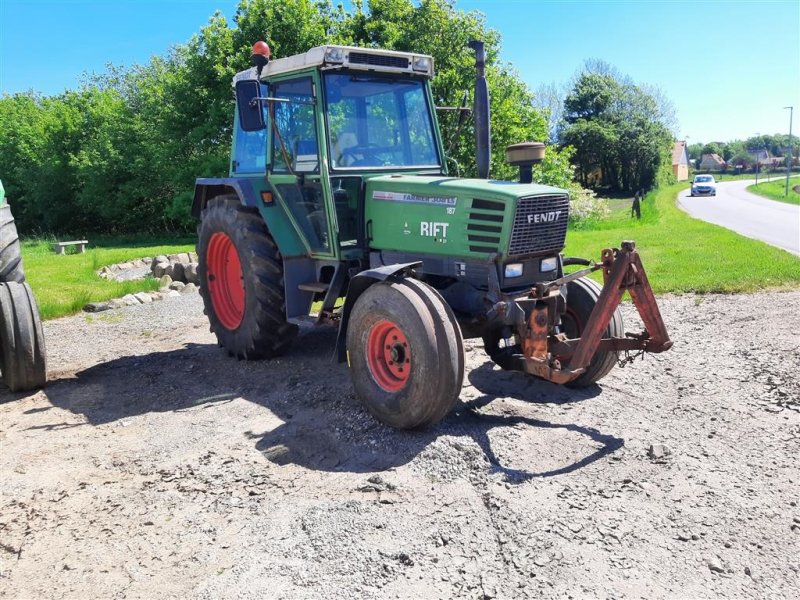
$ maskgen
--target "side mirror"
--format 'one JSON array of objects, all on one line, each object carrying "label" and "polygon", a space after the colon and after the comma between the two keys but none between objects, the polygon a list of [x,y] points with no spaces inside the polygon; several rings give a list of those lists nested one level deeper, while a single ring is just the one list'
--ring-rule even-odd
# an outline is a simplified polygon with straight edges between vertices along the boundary
[{"label": "side mirror", "polygon": [[235,90],[240,125],[243,131],[248,132],[264,130],[266,127],[261,101],[259,99],[261,92],[261,87],[259,82],[253,78],[236,81]]}]

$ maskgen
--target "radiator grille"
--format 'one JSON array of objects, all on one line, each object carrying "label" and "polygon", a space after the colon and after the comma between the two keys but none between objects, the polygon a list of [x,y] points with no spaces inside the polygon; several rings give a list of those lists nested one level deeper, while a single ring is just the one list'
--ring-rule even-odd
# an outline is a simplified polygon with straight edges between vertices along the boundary
[{"label": "radiator grille", "polygon": [[519,199],[516,211],[509,248],[509,256],[559,251],[563,249],[567,229],[569,205],[568,196],[564,195],[552,195]]},{"label": "radiator grille", "polygon": [[393,56],[350,51],[349,56],[349,63],[362,64],[405,69],[409,68],[409,58]]},{"label": "radiator grille", "polygon": [[468,215],[467,231],[470,251],[483,254],[492,254],[501,252],[499,248],[504,217],[505,204],[501,202],[479,199],[472,199],[471,208]]}]

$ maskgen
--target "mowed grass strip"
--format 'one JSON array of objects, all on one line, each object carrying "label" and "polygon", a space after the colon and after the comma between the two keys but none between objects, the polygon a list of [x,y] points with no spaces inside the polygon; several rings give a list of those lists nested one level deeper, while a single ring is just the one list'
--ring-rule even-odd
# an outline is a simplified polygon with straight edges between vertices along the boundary
[{"label": "mowed grass strip", "polygon": [[[642,220],[631,219],[629,213],[617,212],[606,220],[583,229],[575,229],[568,232],[565,256],[577,256],[599,260],[601,249],[618,246],[622,240],[635,240],[651,285],[656,293],[674,292],[725,293],[752,291],[766,288],[795,287],[800,285],[800,258],[756,240],[746,238],[724,228],[692,218],[676,206],[676,198],[679,191],[688,187],[688,183],[681,183],[650,192],[642,204]],[[602,281],[601,275],[594,273],[595,279]]]},{"label": "mowed grass strip", "polygon": [[158,288],[158,281],[149,277],[142,280],[120,282],[101,279],[96,272],[103,266],[155,255],[194,251],[194,244],[191,239],[141,238],[100,238],[96,242],[90,238],[90,244],[85,253],[79,254],[56,255],[52,249],[53,240],[31,240],[22,242],[22,252],[26,276],[35,294],[42,318],[49,319],[76,313],[87,303],[107,300],[142,291],[151,291]]},{"label": "mowed grass strip", "polygon": [[757,185],[751,185],[746,188],[748,191],[766,198],[782,202],[793,204],[800,205],[800,193],[791,188],[800,184],[800,177],[796,177],[789,178],[789,196],[785,196],[786,181],[785,178],[778,180],[774,179],[768,182],[761,182]]}]

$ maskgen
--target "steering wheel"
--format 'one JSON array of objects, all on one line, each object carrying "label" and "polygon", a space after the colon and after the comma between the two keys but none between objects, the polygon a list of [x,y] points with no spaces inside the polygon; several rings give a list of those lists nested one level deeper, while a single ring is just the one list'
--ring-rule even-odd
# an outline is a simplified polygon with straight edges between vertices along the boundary
[{"label": "steering wheel", "polygon": [[[380,146],[375,143],[367,143],[369,144],[358,146],[352,146],[342,150],[342,157],[349,157],[351,161],[349,166],[383,166],[386,162],[378,156],[381,152]],[[358,154],[362,158],[356,158]]]}]

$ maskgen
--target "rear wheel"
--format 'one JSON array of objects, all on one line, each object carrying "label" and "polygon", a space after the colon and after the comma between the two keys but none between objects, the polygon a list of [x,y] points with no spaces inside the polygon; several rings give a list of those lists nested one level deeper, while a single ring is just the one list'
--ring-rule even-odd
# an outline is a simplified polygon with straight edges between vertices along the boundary
[{"label": "rear wheel", "polygon": [[19,240],[15,223],[9,205],[5,202],[0,208],[0,282],[6,282],[10,281],[19,282],[25,282],[25,277],[22,262]]},{"label": "rear wheel", "polygon": [[380,282],[369,287],[357,300],[348,323],[347,338],[348,360],[356,396],[369,413],[385,424],[404,429],[432,425],[446,416],[457,400],[463,380],[464,361],[461,334],[447,306],[438,294],[420,282]]},{"label": "rear wheel", "polygon": [[236,196],[221,196],[211,200],[203,211],[198,229],[198,273],[201,294],[211,327],[221,345],[233,355],[245,359],[270,358],[285,350],[297,333],[297,327],[286,322],[282,261],[276,244],[270,235],[262,218],[256,210],[242,206]]},{"label": "rear wheel", "polygon": [[43,332],[38,307],[28,283],[6,282],[0,284],[0,368],[5,383],[12,392],[31,390],[43,386],[46,381],[46,356]]},{"label": "rear wheel", "polygon": [[[561,317],[562,330],[571,340],[580,337],[601,293],[601,286],[592,280],[586,277],[567,283],[567,301],[566,314]],[[578,388],[588,386],[596,382],[609,373],[618,361],[618,353],[611,351],[598,351],[594,356],[583,374],[566,384],[569,387]],[[602,337],[624,337],[624,326],[621,313],[618,307],[614,312],[611,320]]]}]

